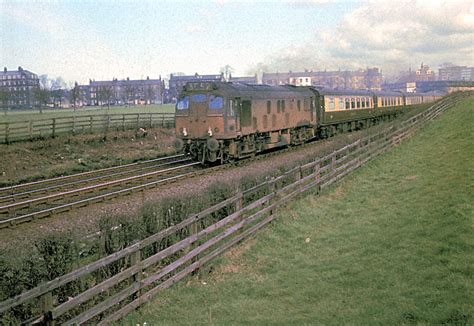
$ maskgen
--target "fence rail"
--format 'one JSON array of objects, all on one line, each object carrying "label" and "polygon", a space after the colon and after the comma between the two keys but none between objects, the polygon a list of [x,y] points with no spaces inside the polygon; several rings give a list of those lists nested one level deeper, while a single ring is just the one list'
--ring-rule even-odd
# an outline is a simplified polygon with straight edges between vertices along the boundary
[{"label": "fence rail", "polygon": [[[0,303],[0,314],[21,305],[29,303],[38,308],[35,317],[28,322],[39,322],[51,325],[57,323],[73,324],[90,323],[105,324],[118,320],[162,290],[179,281],[240,241],[251,235],[274,219],[275,210],[299,194],[309,189],[319,190],[330,185],[376,156],[389,149],[411,135],[426,122],[434,118],[453,104],[452,97],[437,103],[425,111],[403,122],[399,125],[390,127],[374,135],[363,137],[339,149],[328,155],[292,169],[276,177],[272,177],[248,190],[236,189],[233,196],[199,213],[191,215],[182,221],[128,247],[18,295]],[[81,290],[59,299],[58,291],[72,282],[79,282]],[[101,279],[97,277],[97,271],[115,264],[121,265],[113,274]]]},{"label": "fence rail", "polygon": [[127,113],[123,114],[93,115],[83,115],[77,116],[14,122],[0,122],[0,143],[8,143],[16,141],[29,140],[48,137],[55,137],[59,135],[91,133],[94,132],[107,132],[110,130],[121,130],[158,127],[174,127],[175,121],[174,113]]}]

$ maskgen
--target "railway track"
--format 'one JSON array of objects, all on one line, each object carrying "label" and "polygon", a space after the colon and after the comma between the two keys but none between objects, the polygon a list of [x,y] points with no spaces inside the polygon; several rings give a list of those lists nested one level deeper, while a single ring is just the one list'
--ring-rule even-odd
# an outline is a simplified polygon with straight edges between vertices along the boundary
[{"label": "railway track", "polygon": [[0,207],[17,202],[42,196],[53,193],[81,188],[86,186],[108,181],[116,180],[127,176],[131,176],[148,171],[155,171],[161,168],[187,162],[191,162],[190,158],[182,154],[155,159],[102,169],[48,179],[2,188],[0,188]]},{"label": "railway track", "polygon": [[[200,170],[201,164],[197,162],[193,162],[187,157],[183,155],[177,155],[168,157],[111,168],[104,169],[41,181],[0,189],[0,206],[0,228],[10,227],[19,224],[70,210],[76,208],[107,200],[172,182],[182,178],[190,176]],[[12,188],[18,190],[13,193]]]}]

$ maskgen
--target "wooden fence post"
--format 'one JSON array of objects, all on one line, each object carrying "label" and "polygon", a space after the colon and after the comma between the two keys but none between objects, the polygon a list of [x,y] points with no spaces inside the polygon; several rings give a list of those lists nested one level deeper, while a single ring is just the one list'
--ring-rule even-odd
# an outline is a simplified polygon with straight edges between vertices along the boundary
[{"label": "wooden fence post", "polygon": [[334,172],[336,169],[336,155],[334,151],[332,156],[331,163],[331,170]]},{"label": "wooden fence post", "polygon": [[9,142],[9,125],[8,121],[5,125],[5,143],[8,144]]},{"label": "wooden fence post", "polygon": [[53,308],[53,299],[52,292],[48,292],[39,297],[39,302],[40,308],[44,318],[43,324],[50,326],[54,326],[55,325],[55,321],[51,318],[51,311]]},{"label": "wooden fence post", "polygon": [[[135,275],[134,273],[133,280],[135,282],[139,282],[141,281],[143,276],[142,273],[141,260],[142,262],[141,256],[141,252],[139,248],[137,251],[133,252],[130,256],[130,267],[137,265],[140,265],[139,270]],[[137,291],[133,296],[134,300],[135,299],[141,296],[141,291]]]},{"label": "wooden fence post", "polygon": [[52,138],[55,138],[56,134],[56,118],[53,118],[52,121]]},{"label": "wooden fence post", "polygon": [[152,128],[152,113],[149,113],[149,128]]},{"label": "wooden fence post", "polygon": [[299,165],[295,172],[295,182],[301,180],[303,176],[302,168],[301,165]]},{"label": "wooden fence post", "polygon": [[111,116],[109,115],[107,115],[107,122],[106,129],[107,133],[110,127],[111,120]]},{"label": "wooden fence post", "polygon": [[[277,199],[276,196],[276,187],[274,179],[276,179],[272,176],[268,182],[269,194],[273,194],[273,198],[269,200],[269,203],[270,205],[275,203]],[[274,214],[274,210],[270,210],[270,215],[272,215]]]},{"label": "wooden fence post", "polygon": [[161,113],[162,119],[161,125],[163,129],[164,127],[165,129],[165,117],[164,113]]},{"label": "wooden fence post", "polygon": [[93,115],[91,115],[90,118],[90,133],[94,132],[93,131]]},{"label": "wooden fence post", "polygon": [[314,167],[314,174],[317,187],[316,188],[316,193],[319,193],[321,188],[320,180],[321,174],[321,163],[319,159],[317,159],[317,162]]},{"label": "wooden fence post", "polygon": [[139,113],[135,114],[137,115],[136,124],[136,129],[140,128],[139,127],[140,115]]},{"label": "wooden fence post", "polygon": [[362,148],[363,147],[362,142],[362,138],[361,140],[360,138],[359,143],[357,147],[357,166],[360,167],[361,165]]},{"label": "wooden fence post", "polygon": [[33,122],[31,119],[29,122],[29,140],[32,141],[33,139]]},{"label": "wooden fence post", "polygon": [[[237,184],[236,193],[237,198],[235,201],[235,213],[243,208],[243,193],[241,189],[240,184]],[[236,219],[236,222],[238,222],[242,220],[242,217],[240,213],[238,219]],[[243,232],[243,228],[241,228],[238,232],[238,233],[242,233]]]},{"label": "wooden fence post", "polygon": [[72,127],[72,134],[75,135],[76,133],[76,116],[73,116]]},{"label": "wooden fence post", "polygon": [[125,131],[125,114],[123,114],[122,117],[122,131]]}]

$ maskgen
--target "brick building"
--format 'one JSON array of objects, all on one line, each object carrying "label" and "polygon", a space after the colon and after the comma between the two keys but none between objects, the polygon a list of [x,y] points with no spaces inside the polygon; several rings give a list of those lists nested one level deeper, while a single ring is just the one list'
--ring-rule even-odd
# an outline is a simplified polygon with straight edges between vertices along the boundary
[{"label": "brick building", "polygon": [[223,73],[214,75],[200,75],[197,73],[194,75],[180,75],[172,74],[170,75],[168,92],[165,97],[165,101],[168,103],[175,103],[182,89],[187,82],[196,81],[225,81]]},{"label": "brick building", "polygon": [[454,66],[447,66],[439,69],[439,72],[438,79],[444,81],[474,81],[474,67],[460,66],[456,66],[452,65]]},{"label": "brick building", "polygon": [[90,105],[103,105],[107,104],[116,105],[153,104],[163,103],[164,84],[162,79],[151,79],[148,77],[143,80],[130,80],[129,78],[122,80],[114,79],[110,81],[89,81],[88,92],[84,84],[80,86],[82,91],[81,94],[86,98],[86,102]]},{"label": "brick building", "polygon": [[369,68],[367,69],[360,69],[356,71],[311,71],[279,73],[263,73],[262,78],[262,83],[270,85],[280,85],[289,84],[297,86],[315,86],[336,89],[359,89],[380,90],[383,78],[382,74],[378,68]]},{"label": "brick building", "polygon": [[31,108],[36,104],[35,95],[35,89],[39,88],[39,80],[37,75],[18,66],[18,70],[10,71],[9,72],[6,67],[0,73],[0,105],[4,107],[13,108]]},{"label": "brick building", "polygon": [[233,77],[235,76],[230,75],[229,80],[230,82],[235,83],[253,84],[257,84],[258,82],[257,75],[251,76]]},{"label": "brick building", "polygon": [[435,81],[436,77],[434,71],[427,65],[422,63],[418,69],[414,70],[411,69],[411,68],[407,71],[400,72],[397,81],[399,83],[411,83],[425,81]]}]

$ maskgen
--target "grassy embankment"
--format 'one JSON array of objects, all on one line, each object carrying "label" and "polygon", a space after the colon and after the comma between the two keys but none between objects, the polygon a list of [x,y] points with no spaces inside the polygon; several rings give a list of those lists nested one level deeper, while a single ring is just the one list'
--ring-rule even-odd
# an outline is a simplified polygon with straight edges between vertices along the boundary
[{"label": "grassy embankment", "polygon": [[134,113],[174,113],[174,104],[165,104],[161,105],[157,104],[158,105],[140,105],[124,107],[126,106],[112,106],[109,108],[103,106],[89,107],[81,107],[76,109],[76,112],[72,109],[44,109],[42,113],[37,109],[8,111],[5,115],[5,112],[0,112],[0,122],[13,122],[29,120],[36,120],[80,116],[115,114]]},{"label": "grassy embankment", "polygon": [[257,239],[248,241],[227,254],[187,283],[181,283],[163,292],[153,301],[121,322],[125,324],[147,323],[151,325],[176,324],[329,324],[472,324],[474,319],[474,240],[473,233],[474,174],[472,160],[474,153],[472,126],[474,125],[474,96],[449,110],[406,143],[371,162],[318,196],[310,194],[279,211],[277,221],[258,234]]}]

